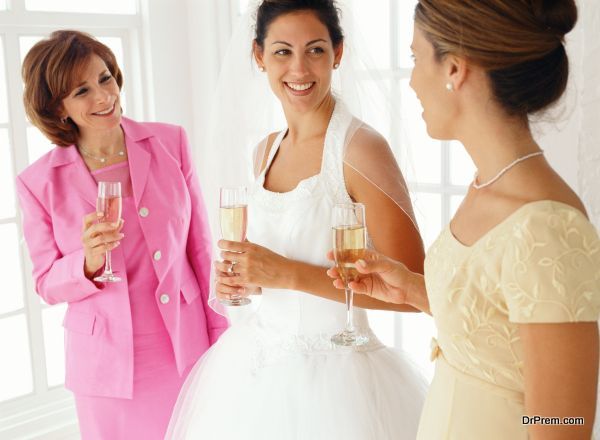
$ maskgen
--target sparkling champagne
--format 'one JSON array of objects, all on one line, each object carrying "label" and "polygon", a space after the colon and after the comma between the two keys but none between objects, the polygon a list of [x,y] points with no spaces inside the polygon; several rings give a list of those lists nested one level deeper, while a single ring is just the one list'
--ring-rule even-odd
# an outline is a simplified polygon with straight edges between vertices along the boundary
[{"label": "sparkling champagne", "polygon": [[[103,222],[117,223],[121,218],[122,211],[121,186],[120,182],[108,182],[102,181],[98,183],[98,195],[96,203],[96,211],[102,215],[100,221]],[[112,270],[111,255],[110,248],[105,251],[105,263],[104,272],[98,276],[94,277],[94,281],[101,282],[118,282],[122,279]]]},{"label": "sparkling champagne", "polygon": [[246,239],[247,219],[247,205],[238,205],[236,206],[226,206],[220,208],[220,223],[222,238],[226,240],[242,242]]},{"label": "sparkling champagne", "polygon": [[101,222],[110,222],[115,223],[119,221],[121,217],[122,204],[122,200],[120,196],[113,197],[98,197],[97,199],[96,208],[97,212],[102,214]]},{"label": "sparkling champagne", "polygon": [[346,285],[357,278],[358,274],[354,263],[359,259],[364,258],[366,243],[366,231],[364,226],[360,225],[342,226],[333,227],[334,256],[339,274]]}]

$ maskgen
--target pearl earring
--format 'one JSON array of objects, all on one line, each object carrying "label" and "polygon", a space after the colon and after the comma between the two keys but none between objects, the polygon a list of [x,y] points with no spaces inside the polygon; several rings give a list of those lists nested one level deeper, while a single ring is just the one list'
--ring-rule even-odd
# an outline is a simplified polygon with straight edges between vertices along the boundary
[{"label": "pearl earring", "polygon": [[341,65],[339,63],[335,63],[333,67],[335,69],[336,69]]},{"label": "pearl earring", "polygon": [[259,70],[262,72],[266,71],[264,70],[266,69],[262,66],[259,66]]},{"label": "pearl earring", "polygon": [[446,83],[446,89],[451,92],[455,91],[454,90],[454,86],[451,82],[447,82],[449,83]]}]

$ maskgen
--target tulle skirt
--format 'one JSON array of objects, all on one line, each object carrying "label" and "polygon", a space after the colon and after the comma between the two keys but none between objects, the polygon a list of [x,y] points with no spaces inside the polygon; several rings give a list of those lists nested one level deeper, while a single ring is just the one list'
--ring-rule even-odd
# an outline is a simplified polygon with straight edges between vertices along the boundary
[{"label": "tulle skirt", "polygon": [[320,339],[278,335],[277,342],[268,339],[274,335],[264,334],[250,324],[231,327],[193,368],[180,394],[167,434],[167,439],[238,440],[285,440],[289,439],[324,440],[415,440],[427,384],[404,354],[380,345],[372,349],[330,348],[329,337]]}]

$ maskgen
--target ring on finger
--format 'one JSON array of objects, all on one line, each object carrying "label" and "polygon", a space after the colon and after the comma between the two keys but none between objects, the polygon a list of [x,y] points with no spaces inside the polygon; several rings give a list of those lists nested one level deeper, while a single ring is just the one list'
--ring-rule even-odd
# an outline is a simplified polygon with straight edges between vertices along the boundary
[{"label": "ring on finger", "polygon": [[234,273],[234,268],[236,264],[235,260],[234,262],[233,260],[230,264],[230,265],[227,271],[232,274]]}]

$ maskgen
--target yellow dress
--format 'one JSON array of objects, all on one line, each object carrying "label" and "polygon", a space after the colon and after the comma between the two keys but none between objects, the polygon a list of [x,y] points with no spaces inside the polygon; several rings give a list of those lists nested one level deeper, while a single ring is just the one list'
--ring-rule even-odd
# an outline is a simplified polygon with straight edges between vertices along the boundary
[{"label": "yellow dress", "polygon": [[518,323],[546,323],[598,321],[600,306],[600,241],[594,227],[579,210],[561,203],[546,200],[526,204],[471,246],[464,246],[452,236],[449,226],[444,230],[428,252],[425,264],[425,279],[431,309],[438,331],[438,340],[433,342],[432,360],[436,358],[436,370],[421,417],[417,439],[422,440],[527,439],[527,427],[521,423],[525,412],[523,402],[523,350],[518,327]]}]

